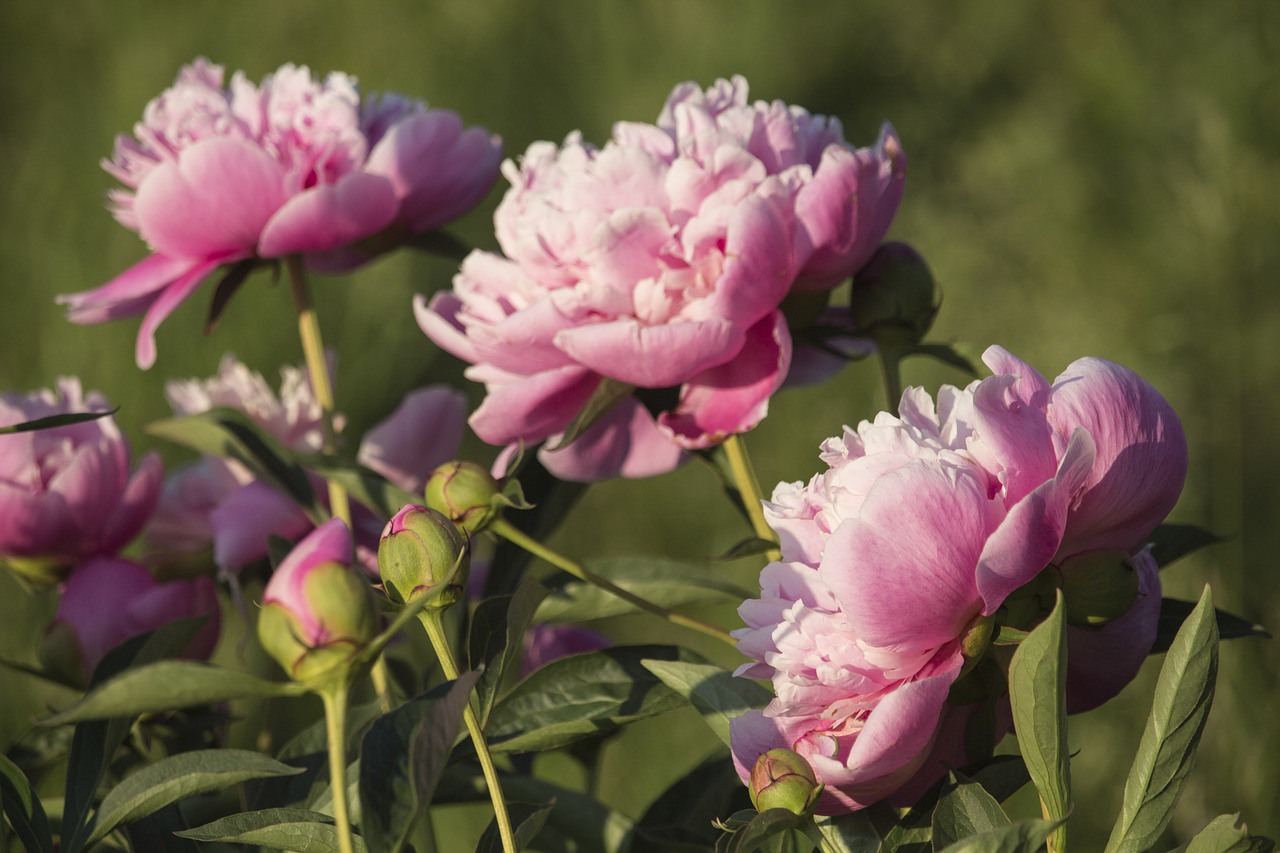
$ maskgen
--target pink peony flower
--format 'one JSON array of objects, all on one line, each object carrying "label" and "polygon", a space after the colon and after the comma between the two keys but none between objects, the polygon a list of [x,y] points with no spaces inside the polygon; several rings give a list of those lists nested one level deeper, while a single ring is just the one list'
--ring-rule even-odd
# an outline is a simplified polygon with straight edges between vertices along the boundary
[{"label": "pink peony flower", "polygon": [[[944,386],[936,404],[917,387],[903,394],[899,418],[883,413],[821,446],[828,469],[806,483],[782,483],[764,509],[780,540],[782,559],[763,569],[761,597],[739,608],[747,627],[737,632],[740,650],[754,660],[737,674],[772,679],[777,696],[764,710],[746,713],[731,724],[735,762],[744,781],[759,754],[780,746],[805,755],[826,787],[818,811],[830,814],[858,809],[905,788],[917,792],[943,772],[939,751],[954,765],[964,755],[957,734],[967,710],[947,706],[947,697],[965,662],[965,640],[972,626],[996,614],[1009,594],[1080,550],[1133,549],[1143,542],[1176,501],[1186,466],[1186,449],[1176,417],[1163,398],[1132,372],[1096,358],[1077,361],[1051,387],[1037,371],[995,346],[983,359],[998,374],[961,390]],[[1159,594],[1154,564],[1139,555],[1140,595],[1130,611],[1080,645],[1071,685],[1096,697],[1123,687],[1152,645]],[[1090,659],[1121,661],[1091,673]],[[1092,508],[1109,507],[1105,520]]]},{"label": "pink peony flower", "polygon": [[[153,254],[97,290],[60,297],[74,323],[97,323],[145,313],[137,340],[136,361],[144,369],[155,363],[155,328],[219,266],[251,258],[271,259],[300,254],[323,264],[327,256],[386,229],[408,235],[437,227],[478,204],[496,179],[501,153],[500,141],[480,128],[464,129],[457,115],[396,95],[361,98],[352,77],[334,72],[320,82],[304,67],[285,65],[255,86],[238,71],[225,87],[223,68],[201,58],[181,70],[173,86],[149,103],[132,137],[120,135],[105,169],[127,187],[108,194],[116,219],[145,239]],[[348,252],[336,265],[354,265]]]},{"label": "pink peony flower", "polygon": [[586,144],[575,132],[559,148],[545,141],[530,145],[518,167],[509,161],[503,170],[512,185],[494,216],[497,236],[506,257],[476,251],[465,260],[452,290],[414,304],[421,327],[438,345],[474,365],[466,375],[487,386],[488,395],[470,421],[478,436],[493,444],[556,442],[605,379],[642,390],[618,403],[576,442],[554,452],[544,448],[541,459],[558,476],[575,480],[651,476],[679,466],[687,450],[708,447],[753,427],[766,413],[769,398],[788,374],[792,340],[779,306],[793,291],[827,291],[867,262],[889,225],[902,193],[905,159],[894,131],[886,125],[875,148],[856,150],[844,142],[838,121],[780,103],[748,102],[746,81],[737,76],[704,92],[689,82],[675,88],[655,125],[619,123],[603,150]]},{"label": "pink peony flower", "polygon": [[220,615],[214,582],[208,577],[162,583],[140,564],[129,560],[109,557],[92,559],[76,567],[65,584],[54,621],[48,630],[48,637],[62,636],[71,640],[70,654],[80,667],[78,674],[86,680],[106,653],[128,639],[159,628],[179,618],[207,614],[211,617],[184,652],[184,656],[195,659],[207,659],[212,653],[219,637]]},{"label": "pink peony flower", "polygon": [[[209,456],[172,476],[145,536],[156,560],[172,561],[213,548],[214,562],[225,572],[235,572],[267,555],[270,535],[296,540],[313,528],[312,522],[291,498],[254,479],[249,471],[234,460]],[[175,414],[192,415],[222,406],[243,411],[288,449],[301,453],[318,453],[323,446],[322,413],[303,369],[289,366],[282,368],[278,396],[263,378],[228,354],[223,358],[218,375],[210,380],[188,380],[169,383],[166,391]],[[358,451],[358,460],[407,490],[420,492],[432,468],[455,454],[461,441],[466,405],[462,394],[443,386],[431,386],[408,393],[396,411],[368,431]],[[362,562],[376,578],[376,547],[384,521],[358,503],[352,508]],[[325,494],[317,481],[317,493]]]},{"label": "pink peony flower", "polygon": [[[123,548],[140,530],[154,508],[162,487],[163,469],[159,457],[149,452],[131,473],[129,446],[111,416],[58,428],[0,435],[0,556],[72,563],[94,556],[111,555]],[[84,397],[79,381],[73,378],[59,379],[56,392],[44,390],[24,395],[13,393],[0,394],[0,427],[66,413],[110,411],[110,404],[96,391]]]}]

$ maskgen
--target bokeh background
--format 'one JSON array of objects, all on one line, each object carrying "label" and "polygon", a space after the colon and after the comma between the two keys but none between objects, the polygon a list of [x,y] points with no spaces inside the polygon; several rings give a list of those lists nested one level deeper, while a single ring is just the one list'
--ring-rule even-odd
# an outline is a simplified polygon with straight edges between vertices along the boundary
[{"label": "bokeh background", "polygon": [[[114,183],[97,165],[184,63],[201,54],[257,80],[286,61],[356,74],[365,90],[397,90],[452,109],[504,136],[509,156],[575,129],[602,143],[615,119],[652,121],[674,83],[744,73],[756,98],[783,100],[841,118],[851,141],[869,145],[885,119],[895,124],[909,157],[906,197],[890,236],[914,243],[931,263],[946,298],[932,336],[975,355],[997,341],[1053,376],[1075,357],[1095,354],[1126,364],[1152,381],[1182,414],[1192,455],[1187,491],[1173,517],[1234,537],[1165,571],[1166,593],[1193,599],[1208,580],[1220,606],[1275,628],[1280,625],[1280,451],[1280,314],[1280,4],[1263,0],[1122,4],[1105,2],[916,4],[564,0],[560,2],[377,2],[69,0],[61,4],[5,3],[0,20],[0,389],[31,390],[73,373],[121,406],[118,418],[142,449],[153,445],[140,426],[165,414],[164,381],[212,374],[227,350],[273,379],[280,363],[301,361],[287,291],[261,274],[236,298],[213,336],[201,337],[207,291],[165,322],[155,369],[141,374],[131,359],[137,321],[83,328],[65,322],[53,296],[98,286],[143,256],[142,244],[106,214],[103,195]],[[404,391],[428,381],[461,381],[459,364],[432,348],[411,320],[410,295],[448,286],[454,268],[444,261],[402,252],[350,277],[320,280],[315,287],[327,341],[338,350],[337,395],[354,433],[385,415]],[[1280,834],[1280,649],[1267,641],[1241,641],[1223,647],[1219,691],[1200,755],[1169,836],[1171,847],[1219,813],[1240,811],[1256,831]],[[706,557],[722,552],[746,533],[700,465],[664,478],[594,486],[556,544],[575,556],[642,552]],[[884,406],[874,366],[856,363],[823,388],[782,393],[749,443],[763,484],[807,478],[817,469],[817,442]],[[1116,813],[1159,663],[1153,661],[1125,695],[1072,723],[1077,842],[1097,850]],[[714,745],[693,721],[679,718],[631,730],[609,748],[599,791],[627,814],[638,816],[664,783],[698,762]],[[51,603],[0,576],[0,657],[29,661]],[[0,748],[15,742],[50,699],[22,676],[0,673]],[[502,188],[454,230],[476,246],[494,247],[489,218]],[[950,368],[908,361],[906,380],[929,388],[968,380]],[[661,634],[640,617],[604,626],[620,640]],[[743,561],[725,568],[748,585],[756,569]],[[731,625],[732,609],[710,614]]]}]

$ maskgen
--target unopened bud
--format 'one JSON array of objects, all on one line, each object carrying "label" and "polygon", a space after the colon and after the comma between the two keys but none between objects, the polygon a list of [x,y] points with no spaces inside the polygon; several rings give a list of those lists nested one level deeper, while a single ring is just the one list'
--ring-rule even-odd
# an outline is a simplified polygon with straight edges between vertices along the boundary
[{"label": "unopened bud", "polygon": [[1068,623],[1077,626],[1101,626],[1127,613],[1136,601],[1139,590],[1139,576],[1128,553],[1121,549],[1090,552],[1070,557],[1061,564],[1062,584]]},{"label": "unopened bud", "polygon": [[817,782],[813,769],[804,757],[789,749],[775,748],[764,753],[757,759],[750,776],[749,789],[751,800],[757,811],[763,812],[772,809],[783,809],[801,815],[811,813],[824,786]]},{"label": "unopened bud", "polygon": [[257,634],[264,648],[295,681],[316,683],[326,681],[342,673],[377,632],[378,616],[372,593],[365,578],[349,565],[352,553],[350,533],[342,522],[334,519],[322,525],[296,545],[274,573],[264,593]]},{"label": "unopened bud", "polygon": [[914,341],[919,341],[929,329],[939,308],[939,295],[935,281],[923,258],[908,244],[892,242],[881,245],[867,264],[854,277],[850,299],[852,317],[856,327],[875,338],[878,330],[892,329],[899,335],[905,333]]},{"label": "unopened bud", "polygon": [[436,595],[436,600],[429,606],[443,608],[452,605],[464,596],[468,577],[469,559],[466,541],[453,522],[436,510],[412,504],[402,508],[384,528],[378,548],[379,571],[389,598],[399,603],[407,603],[424,595]]},{"label": "unopened bud", "polygon": [[470,535],[486,528],[497,516],[500,510],[501,489],[498,483],[486,469],[474,463],[455,460],[442,464],[433,471],[428,480],[424,492],[427,505],[443,515]]}]

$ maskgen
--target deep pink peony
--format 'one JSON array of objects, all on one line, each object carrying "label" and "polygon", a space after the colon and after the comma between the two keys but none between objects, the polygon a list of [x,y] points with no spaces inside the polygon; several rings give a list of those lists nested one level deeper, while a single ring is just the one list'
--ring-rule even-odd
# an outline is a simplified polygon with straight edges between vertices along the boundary
[{"label": "deep pink peony", "polygon": [[464,129],[456,114],[395,95],[361,98],[352,77],[334,72],[320,82],[304,67],[285,65],[255,86],[238,71],[225,87],[223,68],[201,58],[181,70],[173,86],[149,103],[132,137],[120,135],[105,169],[127,187],[109,193],[114,215],[123,225],[140,233],[153,254],[99,289],[61,297],[73,322],[97,323],[145,313],[135,347],[137,364],[145,369],[155,363],[155,328],[220,265],[251,258],[273,259],[300,253],[323,265],[352,266],[352,257],[327,257],[379,232],[420,233],[458,216],[477,204],[496,181],[501,142],[479,127]]},{"label": "deep pink peony", "polygon": [[[66,564],[94,556],[115,554],[139,532],[157,503],[163,480],[163,470],[159,457],[149,452],[131,472],[130,448],[111,416],[51,429],[0,435],[0,557],[28,558]],[[44,390],[24,395],[13,393],[0,394],[0,427],[66,413],[110,411],[110,404],[96,391],[83,396],[79,381],[71,377],[59,380],[56,392]]]},{"label": "deep pink peony", "polygon": [[219,637],[220,615],[214,582],[208,577],[162,583],[140,564],[120,558],[96,558],[76,567],[65,584],[54,621],[48,630],[51,636],[66,632],[73,644],[72,656],[76,658],[86,681],[96,665],[108,651],[128,639],[159,628],[180,618],[207,614],[211,617],[184,651],[184,657],[206,660],[212,653]]},{"label": "deep pink peony", "polygon": [[[213,548],[214,563],[230,574],[266,556],[270,535],[297,541],[314,526],[294,500],[259,481],[235,460],[207,457],[173,475],[166,484],[164,494],[145,534],[155,560],[172,561]],[[244,412],[288,449],[302,453],[318,453],[323,445],[322,412],[302,368],[283,366],[278,395],[262,377],[228,354],[223,358],[218,375],[211,379],[170,382],[166,391],[175,415],[192,415],[222,406]],[[464,430],[465,398],[461,393],[444,386],[431,386],[410,392],[393,413],[370,429],[359,446],[358,460],[408,491],[419,493],[432,468],[456,454]],[[376,546],[384,521],[358,503],[352,509],[362,563],[376,577]],[[316,482],[317,493],[323,496],[326,491]],[[341,415],[335,425],[343,427]]]},{"label": "deep pink peony", "polygon": [[[1034,369],[995,346],[983,359],[998,374],[961,390],[944,386],[936,403],[919,389],[907,389],[897,418],[886,413],[822,444],[822,459],[830,467],[807,483],[780,483],[765,513],[780,538],[782,561],[769,564],[761,575],[762,597],[743,603],[739,648],[755,661],[738,674],[773,680],[777,697],[765,709],[740,716],[731,725],[735,761],[745,782],[757,755],[775,747],[791,748],[808,758],[827,787],[818,811],[835,814],[863,807],[907,787],[915,792],[943,772],[939,751],[954,765],[964,755],[957,734],[966,709],[947,706],[948,693],[964,665],[963,640],[978,619],[994,615],[1011,592],[1033,580],[1045,567],[1084,551],[1138,548],[1176,501],[1186,469],[1186,449],[1176,417],[1162,397],[1132,372],[1096,358],[1077,361],[1051,386]],[[1154,640],[1153,601],[1158,610],[1159,588],[1153,564],[1139,553],[1140,596],[1129,612],[1079,646],[1070,683],[1095,705],[1130,679]],[[1089,662],[1093,658],[1117,660],[1092,677]]]},{"label": "deep pink peony", "polygon": [[779,305],[793,291],[828,291],[867,261],[887,230],[902,193],[905,159],[897,138],[886,125],[875,148],[854,149],[844,141],[839,122],[780,103],[748,102],[746,81],[739,76],[703,91],[690,82],[675,88],[655,125],[619,122],[608,145],[599,150],[572,133],[560,147],[544,141],[531,145],[520,162],[503,165],[511,185],[495,215],[496,235],[506,257],[478,251],[465,260],[452,290],[414,304],[422,330],[445,350],[473,364],[466,375],[487,385],[488,395],[470,421],[478,436],[493,444],[555,442],[605,380],[663,392],[626,396],[575,443],[540,456],[554,474],[575,480],[649,476],[673,469],[685,458],[685,450],[708,447],[751,428],[765,416],[769,400],[788,373],[793,343]]}]

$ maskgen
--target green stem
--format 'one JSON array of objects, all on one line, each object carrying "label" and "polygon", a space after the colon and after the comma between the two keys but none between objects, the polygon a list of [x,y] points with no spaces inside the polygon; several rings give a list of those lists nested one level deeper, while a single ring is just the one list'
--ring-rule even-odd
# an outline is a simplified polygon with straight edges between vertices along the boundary
[{"label": "green stem", "polygon": [[[284,259],[291,284],[298,320],[298,327],[311,386],[323,414],[322,421],[324,452],[332,455],[336,450],[336,437],[333,425],[335,402],[317,314],[311,300],[301,256],[291,255]],[[331,515],[344,521],[350,530],[352,526],[348,495],[344,488],[330,479],[328,485]]]},{"label": "green stem", "polygon": [[319,692],[324,704],[331,790],[336,828],[341,853],[354,853],[354,844],[347,800],[345,741],[346,715],[349,686],[345,678]]},{"label": "green stem", "polygon": [[900,370],[901,356],[900,351],[895,347],[885,345],[877,340],[877,350],[883,377],[888,405],[888,411],[897,415],[902,394],[902,383]]},{"label": "green stem", "polygon": [[[736,434],[729,437],[723,444],[736,485],[756,536],[761,539],[776,542],[777,538],[764,517],[761,491],[747,452],[744,439]],[[781,553],[776,547],[765,552],[770,561],[781,560]]]},{"label": "green stem", "polygon": [[626,590],[579,564],[550,549],[526,534],[504,519],[500,518],[491,523],[489,530],[554,566],[623,600],[642,610],[678,625],[689,628],[736,646],[736,641],[724,630],[695,618],[674,612]]},{"label": "green stem", "polygon": [[[497,772],[475,712],[469,701],[464,711],[464,720],[479,759],[493,805],[496,819],[504,850],[508,853],[516,853],[516,843]],[[441,618],[441,610],[431,608],[418,614],[447,679],[456,680],[459,674]]]}]

